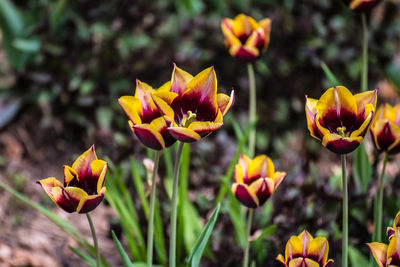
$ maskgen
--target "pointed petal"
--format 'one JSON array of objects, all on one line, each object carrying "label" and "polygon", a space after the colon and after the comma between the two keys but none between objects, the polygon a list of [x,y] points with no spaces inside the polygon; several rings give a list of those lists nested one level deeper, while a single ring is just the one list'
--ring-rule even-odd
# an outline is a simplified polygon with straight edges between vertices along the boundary
[{"label": "pointed petal", "polygon": [[182,95],[187,89],[187,85],[193,78],[193,76],[185,71],[179,68],[174,64],[174,67],[171,79],[171,92],[177,93],[178,95]]},{"label": "pointed petal", "polygon": [[367,104],[365,108],[366,114],[368,114],[365,119],[365,120],[359,122],[362,123],[360,127],[352,132],[350,136],[351,137],[362,136],[363,138],[368,130],[373,118],[374,112],[372,109],[372,104]]},{"label": "pointed petal", "polygon": [[258,49],[262,49],[264,45],[265,39],[265,35],[264,31],[260,28],[251,33],[245,44],[245,46],[252,47],[254,47]]},{"label": "pointed petal", "polygon": [[95,194],[100,194],[101,188],[103,187],[108,165],[106,161],[102,160],[96,160],[92,162],[91,167],[92,172],[94,181],[94,186],[95,184],[96,188],[95,190],[92,189],[93,192],[95,192]]},{"label": "pointed petal", "polygon": [[234,35],[241,39],[248,38],[246,37],[250,36],[251,32],[259,27],[258,23],[252,18],[243,14],[239,14],[234,18],[233,25],[233,31]]},{"label": "pointed petal", "polygon": [[305,260],[304,258],[305,266],[306,267],[320,267],[320,265],[315,261],[311,259],[307,258]]},{"label": "pointed petal", "polygon": [[259,25],[263,30],[264,31],[266,38],[267,36],[269,41],[269,36],[271,31],[271,27],[272,21],[270,18],[266,18],[258,22]]},{"label": "pointed petal", "polygon": [[376,242],[372,242],[374,243],[368,243],[366,244],[369,248],[379,267],[386,267],[386,262],[387,250],[388,246],[385,244],[380,243]]},{"label": "pointed petal", "polygon": [[170,134],[179,141],[188,143],[197,141],[201,139],[201,137],[199,134],[192,130],[187,128],[181,127],[169,127],[167,129]]},{"label": "pointed petal", "polygon": [[232,19],[228,18],[225,18],[221,20],[221,28],[224,34],[225,34],[225,31],[229,31],[229,32],[233,33],[233,25],[234,21]]},{"label": "pointed petal", "polygon": [[139,99],[136,98],[132,96],[123,96],[118,99],[119,104],[122,108],[131,121],[135,124],[141,124],[141,120],[140,115],[142,110],[142,106],[139,100]]},{"label": "pointed petal", "polygon": [[248,46],[238,45],[234,45],[230,47],[229,52],[232,56],[237,58],[246,62],[250,62],[255,60],[256,59],[260,56],[260,53],[258,49],[254,47]]},{"label": "pointed petal", "polygon": [[168,92],[170,91],[171,87],[171,81],[167,81],[169,82],[164,83],[162,86],[157,89],[155,93]]},{"label": "pointed petal", "polygon": [[286,176],[287,175],[286,172],[275,172],[274,177],[273,179],[275,184],[274,191],[275,191]]},{"label": "pointed petal", "polygon": [[264,204],[267,201],[274,191],[274,189],[275,185],[273,180],[269,178],[261,178],[256,180],[249,185],[249,191],[253,192],[255,193],[257,197],[259,202],[258,205],[260,206]]},{"label": "pointed petal", "polygon": [[[241,154],[239,158],[239,160],[235,167],[235,181],[239,183],[244,183],[242,182],[249,183],[248,176],[247,171],[248,173],[248,166],[250,165],[251,161],[251,159],[245,155],[243,154]],[[237,174],[236,172],[236,168],[240,168],[240,172],[239,169]]]},{"label": "pointed petal", "polygon": [[54,187],[58,187],[62,188],[63,186],[63,184],[54,177],[50,177],[48,178],[39,180],[37,183],[42,186],[42,187],[49,197],[55,202],[56,202],[52,192],[52,190]]},{"label": "pointed petal", "polygon": [[77,208],[77,212],[80,213],[87,213],[93,210],[100,204],[103,199],[106,192],[106,188],[104,187],[103,187],[100,192],[99,195],[93,195],[87,196],[81,200]]},{"label": "pointed petal", "polygon": [[173,120],[175,115],[174,111],[171,106],[170,106],[172,102],[177,96],[177,94],[172,92],[156,92],[156,93],[152,95],[153,99],[159,110],[161,114],[167,116]]},{"label": "pointed petal", "polygon": [[378,120],[372,125],[371,126],[371,132],[375,146],[380,151],[389,151],[389,147],[390,147],[395,143],[396,139],[396,137],[391,124],[389,121],[385,120]]},{"label": "pointed petal", "polygon": [[251,180],[256,179],[262,177],[266,177],[273,178],[275,172],[274,165],[271,159],[265,155],[260,155],[256,157],[251,161],[251,162],[248,169],[248,179]]},{"label": "pointed petal", "polygon": [[160,117],[152,121],[150,124],[151,127],[162,135],[165,145],[165,147],[168,147],[175,143],[176,139],[171,135],[167,129],[168,129],[168,125],[172,124],[171,123],[171,119],[169,117],[165,116],[161,117]]},{"label": "pointed petal", "polygon": [[225,115],[230,109],[234,103],[235,100],[235,96],[234,91],[233,89],[230,96],[221,93],[217,95],[217,101],[218,107],[220,110],[222,114],[222,116],[226,116]]},{"label": "pointed petal", "polygon": [[235,166],[234,173],[234,181],[237,183],[244,183],[243,179],[244,175],[244,171],[241,165],[240,164],[236,164]]},{"label": "pointed petal", "polygon": [[232,191],[236,198],[244,205],[249,208],[255,208],[259,206],[259,202],[255,193],[249,190],[249,187],[245,184],[234,183],[232,186]]},{"label": "pointed petal", "polygon": [[291,260],[293,259],[301,256],[303,251],[302,241],[299,237],[295,236],[292,236],[286,244],[285,255],[286,260]]},{"label": "pointed petal", "polygon": [[317,237],[310,241],[307,252],[307,256],[312,259],[316,261],[320,264],[322,265],[327,262],[329,250],[329,245],[327,239],[322,237]]},{"label": "pointed petal", "polygon": [[352,137],[344,138],[337,134],[328,134],[323,137],[323,145],[330,150],[335,153],[340,154],[347,154],[355,150],[363,141],[363,137]]},{"label": "pointed petal", "polygon": [[366,104],[371,104],[373,108],[373,112],[374,111],[376,110],[377,96],[377,90],[370,90],[372,91],[368,91],[357,94],[354,95],[357,105],[357,120],[365,120],[365,119],[368,115],[368,114],[364,108],[368,105]]},{"label": "pointed petal", "polygon": [[324,267],[330,267],[334,262],[335,261],[331,259],[329,260],[325,263],[326,264],[322,266]]},{"label": "pointed petal", "polygon": [[389,227],[387,227],[387,229],[386,234],[389,240],[389,242],[395,233],[395,228]]},{"label": "pointed petal", "polygon": [[190,124],[188,128],[194,131],[200,135],[202,137],[204,137],[212,132],[217,130],[223,126],[223,123],[217,123],[206,121],[195,121]]},{"label": "pointed petal", "polygon": [[147,124],[133,125],[130,121],[130,125],[132,129],[140,141],[146,146],[152,149],[156,150],[160,150],[164,148],[165,147],[165,143],[163,138],[161,134],[149,124]]},{"label": "pointed petal", "polygon": [[89,149],[79,156],[72,165],[72,168],[77,172],[78,176],[78,180],[80,180],[84,177],[92,175],[91,174],[90,164],[95,160],[97,160],[97,156],[95,152],[95,148],[93,144]]},{"label": "pointed petal", "polygon": [[312,235],[306,230],[302,230],[304,231],[298,235],[299,238],[302,242],[302,246],[303,248],[302,253],[303,257],[306,257],[307,255],[307,251],[310,243],[313,239]]},{"label": "pointed petal", "polygon": [[285,260],[282,254],[280,254],[276,257],[277,258],[275,259],[281,263],[283,267],[287,267]]},{"label": "pointed petal", "polygon": [[70,186],[68,185],[75,186],[76,186],[79,180],[77,172],[71,167],[66,165],[64,165],[64,186]]},{"label": "pointed petal", "polygon": [[81,199],[87,196],[86,192],[80,188],[74,187],[69,187],[63,188],[59,187],[55,187],[52,189],[52,193],[54,197],[55,201],[59,207],[66,211],[70,213],[75,212]]},{"label": "pointed petal", "polygon": [[312,137],[317,138],[315,139],[321,140],[322,138],[320,134],[319,133],[317,126],[315,122],[316,111],[316,107],[318,100],[310,98],[309,99],[306,95],[305,97],[306,101],[305,107],[307,122],[307,126],[310,133]]},{"label": "pointed petal", "polygon": [[235,46],[239,46],[241,45],[241,41],[235,36],[232,30],[232,28],[229,28],[225,22],[224,24],[224,19],[221,25],[221,26],[221,27],[223,34],[225,38],[225,44],[228,48],[235,45]]},{"label": "pointed petal", "polygon": [[387,256],[386,256],[388,263],[389,266],[393,265],[394,266],[400,266],[400,233],[398,228],[396,228],[395,231],[395,233],[391,239],[387,248]]},{"label": "pointed petal", "polygon": [[342,86],[337,86],[327,90],[320,98],[316,105],[316,109],[326,128],[327,128],[332,132],[336,132],[338,127],[346,126],[346,130],[349,131],[353,128],[356,121],[357,115],[357,104],[355,98],[350,91],[346,88]]}]

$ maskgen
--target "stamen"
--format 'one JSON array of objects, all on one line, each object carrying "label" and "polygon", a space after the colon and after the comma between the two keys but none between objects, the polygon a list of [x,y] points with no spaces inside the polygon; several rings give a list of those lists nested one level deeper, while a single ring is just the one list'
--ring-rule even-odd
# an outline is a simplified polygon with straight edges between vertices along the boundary
[{"label": "stamen", "polygon": [[196,118],[196,114],[190,111],[188,111],[187,114],[188,116],[186,120],[185,125],[184,127],[188,127],[195,119]]},{"label": "stamen", "polygon": [[337,130],[338,134],[343,137],[346,137],[345,130],[346,132],[346,127],[344,126],[340,127],[338,127]]}]

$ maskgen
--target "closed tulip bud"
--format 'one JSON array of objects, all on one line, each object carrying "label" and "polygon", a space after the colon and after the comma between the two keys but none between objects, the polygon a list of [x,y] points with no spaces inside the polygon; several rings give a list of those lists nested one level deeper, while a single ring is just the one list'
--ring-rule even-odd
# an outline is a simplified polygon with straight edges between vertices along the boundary
[{"label": "closed tulip bud", "polygon": [[252,17],[242,14],[238,14],[234,19],[224,18],[221,23],[222,31],[225,37],[225,43],[231,55],[232,56],[245,61],[251,62],[260,57],[267,49],[270,41],[271,21],[268,17],[258,22],[256,22]]},{"label": "closed tulip bud", "polygon": [[329,248],[329,244],[326,238],[322,237],[318,237],[314,238],[312,236],[308,231],[304,230],[300,235],[296,236],[292,236],[286,244],[285,255],[279,254],[276,259],[285,267],[328,267],[332,265],[333,261],[332,259],[328,259]]},{"label": "closed tulip bud", "polygon": [[97,207],[102,200],[106,192],[106,187],[104,187],[105,176],[107,171],[107,163],[104,161],[97,158],[94,148],[93,146],[78,157],[71,167],[69,166],[64,166],[64,181],[63,183],[53,177],[40,180],[37,183],[41,185],[50,198],[61,208],[67,212],[88,213]]},{"label": "closed tulip bud", "polygon": [[339,154],[346,154],[355,150],[363,141],[365,135],[369,128],[375,112],[377,97],[377,90],[368,91],[354,95],[346,88],[342,86],[338,86],[328,89],[318,100],[306,97],[306,103],[305,107],[308,127],[311,136],[321,141],[324,146],[333,152]]},{"label": "closed tulip bud", "polygon": [[390,154],[395,154],[400,152],[400,105],[392,106],[389,104],[385,104],[379,108],[371,125],[370,132],[375,146],[380,152],[384,151]]},{"label": "closed tulip bud", "polygon": [[240,157],[238,164],[235,165],[235,171],[234,178],[235,182],[232,186],[232,191],[238,200],[244,205],[249,208],[255,208],[263,205],[266,201],[274,192],[285,177],[287,173],[283,172],[275,172],[274,165],[270,158],[265,155],[260,155],[254,158],[253,160],[242,154]]},{"label": "closed tulip bud", "polygon": [[217,94],[217,81],[216,74],[213,67],[205,69],[194,77],[188,73],[182,70],[175,65],[172,75],[171,82],[166,86],[165,90],[159,90],[152,95],[154,102],[162,114],[171,121],[167,130],[174,138],[180,141],[189,143],[197,141],[222,127],[223,125],[223,118],[234,103],[234,92],[229,96],[222,93]]},{"label": "closed tulip bud", "polygon": [[372,9],[381,2],[384,0],[343,0],[346,5],[348,5],[351,10],[359,12],[366,12],[371,10]]}]

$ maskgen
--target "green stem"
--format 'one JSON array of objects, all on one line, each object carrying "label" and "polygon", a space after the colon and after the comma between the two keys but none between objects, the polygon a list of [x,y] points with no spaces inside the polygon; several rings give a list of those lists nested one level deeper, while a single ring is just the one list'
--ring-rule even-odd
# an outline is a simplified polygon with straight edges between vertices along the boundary
[{"label": "green stem", "polygon": [[347,175],[346,160],[346,156],[341,154],[342,172],[343,194],[343,202],[342,229],[342,267],[347,267],[348,265],[348,186]]},{"label": "green stem", "polygon": [[383,186],[385,171],[388,159],[388,153],[385,152],[384,157],[383,165],[381,173],[379,180],[379,186],[378,205],[378,222],[376,223],[377,231],[377,242],[382,242],[382,217],[383,211],[383,196],[384,186]]},{"label": "green stem", "polygon": [[255,122],[256,120],[256,90],[255,77],[253,65],[249,62],[247,66],[248,67],[249,87],[250,85],[249,92],[249,124],[253,127],[249,135],[249,139],[248,154],[251,158],[253,157],[255,152],[256,132]]},{"label": "green stem", "polygon": [[96,252],[96,266],[99,267],[100,267],[100,253],[98,243],[96,232],[94,227],[93,222],[89,213],[86,213],[86,214],[90,227],[93,239],[94,245]]},{"label": "green stem", "polygon": [[368,90],[368,30],[367,21],[365,13],[362,13],[361,17],[362,19],[362,64],[361,85],[361,91],[363,91],[363,92]]},{"label": "green stem", "polygon": [[178,148],[177,155],[175,160],[174,171],[173,183],[172,202],[171,220],[170,225],[171,225],[170,246],[170,254],[169,252],[170,260],[169,258],[170,263],[169,266],[172,267],[176,267],[176,241],[177,219],[177,200],[179,180],[179,176],[180,162],[184,143],[180,142]]},{"label": "green stem", "polygon": [[246,228],[246,239],[244,255],[243,263],[243,267],[248,267],[249,257],[249,251],[250,243],[249,241],[251,228],[254,211],[254,209],[250,208],[249,210],[247,223]]},{"label": "green stem", "polygon": [[154,166],[152,174],[151,185],[150,206],[150,211],[148,224],[149,224],[148,228],[147,245],[147,267],[151,267],[153,263],[153,246],[154,234],[153,236],[154,230],[154,214],[156,198],[156,180],[161,152],[162,151],[156,151],[154,155]]}]

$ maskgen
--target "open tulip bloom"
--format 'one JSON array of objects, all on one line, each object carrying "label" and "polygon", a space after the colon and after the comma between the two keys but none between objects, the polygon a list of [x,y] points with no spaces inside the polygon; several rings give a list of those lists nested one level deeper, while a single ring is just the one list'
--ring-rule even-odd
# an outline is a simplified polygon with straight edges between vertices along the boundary
[{"label": "open tulip bloom", "polygon": [[335,153],[340,154],[346,154],[352,152],[361,144],[366,133],[373,118],[376,106],[377,96],[377,90],[368,91],[354,95],[346,88],[342,86],[338,86],[329,89],[321,96],[319,100],[306,97],[306,108],[307,123],[311,136],[321,141],[324,146]]},{"label": "open tulip bloom", "polygon": [[64,166],[64,181],[63,183],[53,177],[46,178],[38,181],[47,194],[59,207],[68,212],[88,213],[97,207],[102,200],[106,192],[106,188],[104,186],[104,182],[107,169],[107,163],[104,161],[97,158],[94,148],[94,145],[76,159],[72,166]]},{"label": "open tulip bloom", "polygon": [[371,125],[370,131],[374,144],[378,151],[382,152],[387,152],[390,154],[395,154],[400,152],[400,105],[392,106],[389,104],[385,104],[378,109],[374,119]]},{"label": "open tulip bloom", "polygon": [[390,238],[389,245],[382,243],[376,242],[368,243],[367,245],[369,248],[379,267],[400,267],[400,235],[399,228],[397,227],[391,229],[391,234]]},{"label": "open tulip bloom", "polygon": [[156,92],[167,91],[169,88],[170,82],[168,82],[162,86],[157,90],[155,90],[149,85],[138,80],[136,82],[136,90],[134,96],[123,96],[117,100],[130,120],[129,121],[129,125],[140,141],[146,146],[153,149],[158,150],[171,146],[176,140],[171,136],[167,130],[168,126],[171,122],[170,118],[162,115],[152,99],[152,94]]},{"label": "open tulip bloom", "polygon": [[242,154],[237,165],[235,165],[235,172],[234,176],[235,182],[232,186],[232,191],[238,200],[244,205],[249,208],[255,208],[263,205],[277,188],[286,176],[286,172],[275,172],[274,164],[270,158],[265,155],[260,155],[252,159]]},{"label": "open tulip bloom", "polygon": [[381,0],[343,0],[349,7],[351,10],[356,11],[364,12],[369,11],[381,2],[383,1]]},{"label": "open tulip bloom", "polygon": [[217,78],[213,67],[205,69],[194,77],[176,66],[174,68],[170,84],[166,85],[166,90],[159,90],[152,95],[155,103],[163,115],[172,121],[167,129],[170,134],[179,141],[188,143],[197,141],[223,126],[223,117],[231,107],[234,102],[234,90],[230,96],[221,93],[217,94]]},{"label": "open tulip bloom", "polygon": [[328,260],[329,246],[327,239],[323,237],[319,237],[313,238],[311,234],[308,231],[304,230],[300,235],[296,236],[292,236],[286,244],[285,255],[279,254],[276,259],[285,267],[329,267],[333,263],[332,259]]},{"label": "open tulip bloom", "polygon": [[268,17],[258,22],[256,22],[252,17],[242,14],[238,14],[234,19],[224,18],[221,23],[222,31],[225,37],[225,44],[228,48],[231,55],[232,56],[248,62],[253,61],[258,58],[267,50],[270,39],[271,21]]}]

